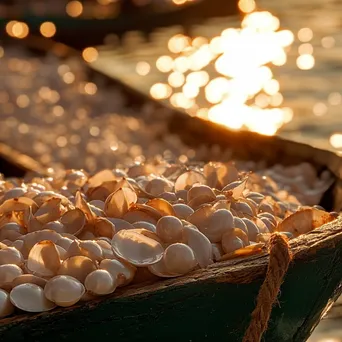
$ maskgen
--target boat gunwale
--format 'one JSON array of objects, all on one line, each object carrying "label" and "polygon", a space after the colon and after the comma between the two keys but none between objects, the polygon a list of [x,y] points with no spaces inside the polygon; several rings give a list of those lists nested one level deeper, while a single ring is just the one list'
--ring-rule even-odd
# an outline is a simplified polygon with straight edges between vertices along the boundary
[{"label": "boat gunwale", "polygon": [[[165,291],[174,290],[180,287],[196,284],[212,282],[217,283],[242,284],[248,284],[263,279],[266,272],[269,258],[269,254],[265,250],[260,253],[252,256],[247,256],[221,262],[214,263],[205,269],[199,269],[179,278],[163,279],[156,281],[136,284],[117,289],[113,294],[94,299],[88,302],[82,302],[70,307],[58,307],[50,311],[34,314],[26,313],[12,316],[0,319],[0,333],[10,327],[17,324],[26,323],[41,318],[52,319],[76,310],[86,310],[90,311],[102,305],[128,298],[139,298],[149,296],[161,291]],[[293,256],[290,268],[295,263],[309,262],[314,259],[317,252],[324,249],[331,253],[336,253],[336,245],[342,244],[342,217],[289,241],[289,246]]]}]

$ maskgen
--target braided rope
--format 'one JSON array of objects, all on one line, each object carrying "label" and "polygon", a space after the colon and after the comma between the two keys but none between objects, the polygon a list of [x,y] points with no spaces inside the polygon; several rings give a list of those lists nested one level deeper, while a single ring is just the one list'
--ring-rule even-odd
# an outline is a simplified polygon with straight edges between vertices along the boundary
[{"label": "braided rope", "polygon": [[286,237],[284,235],[277,233],[273,233],[270,239],[269,248],[269,254],[270,254],[268,267],[265,279],[259,291],[257,298],[257,304],[251,316],[251,321],[243,339],[243,342],[260,342],[263,334],[267,328],[268,322],[271,314],[272,308],[277,298],[282,282],[290,263],[292,257]]}]

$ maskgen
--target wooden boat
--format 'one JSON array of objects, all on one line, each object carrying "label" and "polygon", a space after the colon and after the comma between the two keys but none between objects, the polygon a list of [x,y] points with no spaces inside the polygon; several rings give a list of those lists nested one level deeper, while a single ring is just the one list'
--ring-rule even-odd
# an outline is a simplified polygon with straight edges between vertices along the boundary
[{"label": "wooden boat", "polygon": [[[0,341],[86,341],[110,339],[117,341],[205,341],[224,340],[232,342],[241,341],[249,324],[259,290],[265,276],[269,258],[268,253],[264,252],[253,256],[217,263],[204,270],[198,270],[178,279],[162,280],[156,282],[129,286],[117,291],[112,295],[72,307],[56,309],[51,312],[39,314],[22,314],[0,320]],[[342,260],[342,223],[340,219],[290,241],[289,245],[294,257],[284,279],[263,340],[269,342],[301,342],[306,340],[325,313],[341,293],[342,270],[340,265]],[[231,147],[235,158],[250,160],[264,160],[271,164],[277,163],[290,164],[306,161],[316,166],[318,173],[328,168],[335,177],[335,182],[324,196],[321,204],[328,210],[341,210],[342,202],[342,160],[336,154],[276,137],[267,137],[248,132],[232,132],[219,125],[173,111],[166,121],[170,131],[177,134],[190,146],[200,143],[217,144],[226,147]]]}]

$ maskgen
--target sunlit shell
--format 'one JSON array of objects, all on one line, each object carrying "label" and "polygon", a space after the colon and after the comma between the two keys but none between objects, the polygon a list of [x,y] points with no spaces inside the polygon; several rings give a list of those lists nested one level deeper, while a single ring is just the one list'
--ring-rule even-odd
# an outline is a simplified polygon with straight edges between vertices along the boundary
[{"label": "sunlit shell", "polygon": [[0,265],[9,264],[14,264],[20,266],[24,263],[24,259],[20,251],[13,247],[9,247],[5,248],[0,248]]},{"label": "sunlit shell", "polygon": [[211,242],[204,234],[190,226],[184,226],[184,233],[186,238],[187,244],[193,251],[195,255],[197,261],[200,267],[204,268],[213,263],[212,256],[213,255]]},{"label": "sunlit shell", "polygon": [[10,294],[10,299],[13,305],[20,309],[24,311],[31,312],[41,312],[48,311],[56,307],[56,305],[45,297],[43,289],[37,285],[28,283],[24,284],[21,284],[13,288]]},{"label": "sunlit shell", "polygon": [[37,204],[40,207],[45,203],[51,199],[54,198],[58,198],[61,200],[61,204],[67,206],[70,204],[69,200],[64,196],[56,192],[50,191],[44,191],[42,192],[41,192],[36,196],[33,199]]},{"label": "sunlit shell", "polygon": [[44,240],[34,245],[30,251],[27,262],[27,267],[30,271],[36,275],[44,277],[51,277],[56,275],[61,263],[60,255],[56,246],[53,242],[48,240]]},{"label": "sunlit shell", "polygon": [[110,169],[103,169],[95,174],[91,177],[89,178],[87,182],[89,187],[93,187],[94,188],[99,186],[104,182],[113,181],[117,179],[117,178]]},{"label": "sunlit shell", "polygon": [[116,258],[111,245],[111,241],[109,239],[109,242],[100,238],[102,239],[97,239],[96,242],[100,247],[102,250],[102,255],[104,259],[114,259]]},{"label": "sunlit shell", "polygon": [[11,315],[14,311],[15,308],[11,302],[9,293],[1,289],[0,290],[0,318],[2,318]]},{"label": "sunlit shell", "polygon": [[257,254],[261,253],[265,245],[264,243],[256,243],[236,250],[230,253],[223,255],[219,261],[223,261],[237,258],[242,257],[246,257]]},{"label": "sunlit shell", "polygon": [[208,237],[211,242],[217,242],[221,241],[223,234],[234,227],[233,216],[229,210],[223,209],[218,210],[210,216],[207,223],[204,227],[201,225],[198,227],[201,232]]},{"label": "sunlit shell", "polygon": [[58,275],[49,280],[46,285],[44,289],[44,293],[47,299],[53,302],[59,306],[66,307],[71,306],[78,302],[85,292],[84,286],[76,279],[70,276],[64,275]]},{"label": "sunlit shell", "polygon": [[175,216],[176,216],[180,219],[185,219],[185,220],[191,215],[194,213],[194,210],[186,204],[178,203],[179,204],[174,204],[173,207],[175,211]]},{"label": "sunlit shell", "polygon": [[163,199],[159,198],[154,198],[156,199],[152,199],[147,202],[146,205],[155,209],[162,215],[165,216],[169,215],[170,216],[175,216],[175,214],[176,214],[172,205],[167,201]]},{"label": "sunlit shell", "polygon": [[194,269],[197,264],[197,259],[196,261],[195,255],[192,249],[188,246],[184,244],[180,243],[176,243],[169,246],[165,249],[164,256],[164,262],[167,269],[170,273],[186,274],[187,273]]},{"label": "sunlit shell", "polygon": [[225,186],[225,185],[233,182],[238,180],[239,179],[239,175],[238,171],[235,166],[231,163],[227,163],[225,164],[220,164],[217,168],[217,173],[218,181],[221,187]]},{"label": "sunlit shell", "polygon": [[61,222],[57,221],[52,221],[42,226],[42,229],[45,229],[52,230],[58,233],[64,233],[66,229],[65,228],[65,227]]},{"label": "sunlit shell", "polygon": [[160,238],[156,233],[152,232],[149,230],[142,228],[136,228],[131,230],[133,232],[137,232],[139,234],[143,235],[156,241],[162,244],[163,242]]},{"label": "sunlit shell", "polygon": [[31,199],[26,197],[17,197],[19,198],[14,198],[6,200],[5,202],[0,205],[0,214],[4,214],[13,211],[22,211],[26,210],[31,207],[33,213],[34,212],[36,211],[38,207],[34,200]]},{"label": "sunlit shell", "polygon": [[136,266],[147,266],[157,262],[162,258],[164,250],[160,243],[150,238],[131,230],[120,230],[114,237],[112,241],[112,245],[115,252],[117,256],[126,260]]},{"label": "sunlit shell", "polygon": [[21,284],[29,283],[37,285],[43,288],[44,288],[47,282],[45,279],[31,274],[22,274],[14,279],[12,283],[13,288],[14,287],[17,286]]},{"label": "sunlit shell", "polygon": [[74,240],[72,244],[70,245],[68,250],[67,253],[68,257],[70,257],[74,256],[81,255],[85,256],[95,261],[96,260],[98,261],[103,259],[102,251],[101,247],[95,242],[97,241],[89,240]]},{"label": "sunlit shell", "polygon": [[42,205],[36,212],[34,215],[35,217],[40,223],[45,224],[51,221],[54,221],[59,219],[63,213],[65,209],[64,208],[61,204],[61,199],[57,198],[51,198],[51,199],[44,203]]},{"label": "sunlit shell", "polygon": [[86,277],[85,282],[85,286],[87,290],[88,291],[94,294],[99,295],[106,295],[111,293],[114,292],[117,286],[117,280],[112,277],[110,273],[106,270],[103,269],[99,269],[92,272]]},{"label": "sunlit shell", "polygon": [[94,261],[87,257],[83,256],[73,256],[64,260],[59,269],[57,273],[59,275],[66,275],[71,276],[75,278],[81,282],[84,283],[85,279],[89,273],[93,272],[97,268]]},{"label": "sunlit shell", "polygon": [[150,194],[154,196],[157,196],[167,191],[171,191],[173,187],[173,184],[166,179],[162,178],[155,178],[150,181],[147,184],[145,188],[146,191]]},{"label": "sunlit shell", "polygon": [[82,230],[86,222],[86,217],[84,213],[81,209],[76,208],[76,209],[68,211],[60,218],[60,222],[65,226],[64,232],[77,236]]},{"label": "sunlit shell", "polygon": [[124,214],[128,211],[131,206],[137,202],[137,195],[132,189],[128,188],[121,188],[107,197],[105,204],[105,212],[107,216],[117,218],[122,218]]},{"label": "sunlit shell", "polygon": [[172,216],[165,216],[161,218],[160,218],[156,226],[156,232],[157,234],[163,242],[168,243],[172,243],[179,242],[182,240],[183,236],[183,225],[181,221],[181,220],[176,217]]},{"label": "sunlit shell", "polygon": [[175,191],[186,190],[190,189],[194,184],[205,184],[206,182],[204,175],[199,172],[195,171],[191,170],[193,171],[188,171],[184,173],[178,177],[175,183]]},{"label": "sunlit shell", "polygon": [[23,238],[25,246],[26,247],[28,251],[37,243],[41,241],[48,240],[55,242],[61,238],[62,236],[58,233],[54,231],[50,230],[43,230],[34,232],[26,234]]},{"label": "sunlit shell", "polygon": [[133,227],[136,228],[143,228],[152,232],[156,233],[156,226],[148,222],[143,221],[140,221],[133,223]]},{"label": "sunlit shell", "polygon": [[151,223],[155,225],[156,225],[157,221],[163,216],[159,211],[145,204],[141,204],[137,203],[123,216],[123,219],[133,224],[134,223],[139,221],[143,221]]},{"label": "sunlit shell", "polygon": [[119,182],[115,180],[111,181],[104,182],[100,185],[96,187],[89,187],[89,188],[86,193],[88,199],[93,201],[95,200],[102,201],[104,202],[109,195],[114,192],[118,189],[118,184]]},{"label": "sunlit shell", "polygon": [[92,221],[94,217],[94,215],[90,209],[87,203],[83,197],[80,191],[77,191],[75,197],[75,205],[78,209],[82,210],[86,217],[88,221]]},{"label": "sunlit shell", "polygon": [[94,219],[94,232],[95,236],[99,236],[106,237],[110,239],[112,239],[116,231],[115,229],[115,225],[112,222],[107,219],[103,217],[98,217]]},{"label": "sunlit shell", "polygon": [[129,284],[133,279],[136,271],[135,267],[127,263],[122,262],[118,260],[110,259],[106,259],[102,260],[99,266],[100,269],[103,269],[109,272],[114,280],[118,285],[119,286],[123,286]]},{"label": "sunlit shell", "polygon": [[277,231],[284,231],[291,232],[296,238],[299,234],[303,234],[321,226],[326,223],[333,221],[335,217],[329,213],[324,211],[311,208],[313,209],[305,209],[298,211],[284,219],[281,223],[278,224]]},{"label": "sunlit shell", "polygon": [[193,186],[189,189],[189,190],[187,194],[187,201],[189,202],[193,200],[197,197],[201,197],[205,196],[211,199],[212,201],[215,200],[216,196],[212,189],[208,186],[206,185],[198,184]]},{"label": "sunlit shell", "polygon": [[3,265],[0,265],[0,288],[7,288],[9,285],[11,288],[11,285],[14,279],[23,274],[23,270],[18,266],[13,264],[7,264]]},{"label": "sunlit shell", "polygon": [[208,204],[204,205],[200,208],[196,210],[193,214],[188,217],[187,221],[194,225],[198,228],[201,227],[205,227],[208,223],[208,221],[211,216],[215,211],[215,207],[214,209],[212,205]]},{"label": "sunlit shell", "polygon": [[14,222],[10,222],[3,225],[0,229],[0,241],[2,241],[6,239],[13,241],[17,240],[22,234],[23,233],[23,229],[19,224]]}]

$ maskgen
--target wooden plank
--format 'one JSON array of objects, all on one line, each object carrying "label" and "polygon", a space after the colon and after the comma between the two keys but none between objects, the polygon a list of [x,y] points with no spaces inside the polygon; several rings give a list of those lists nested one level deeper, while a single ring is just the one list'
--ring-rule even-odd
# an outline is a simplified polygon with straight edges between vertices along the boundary
[{"label": "wooden plank", "polygon": [[[91,341],[95,339],[114,338],[118,341],[143,341],[152,340],[175,341],[210,341],[218,339],[224,339],[232,342],[241,340],[248,323],[268,260],[267,255],[263,255],[240,260],[230,261],[213,266],[206,270],[200,270],[177,280],[165,280],[143,287],[131,286],[106,298],[69,308],[61,308],[49,313],[22,316],[0,320],[0,337],[7,341],[67,341],[80,340]],[[278,305],[274,307],[268,330],[264,340],[282,342],[302,342],[308,337],[327,307],[341,293],[342,270],[340,266],[342,259],[342,226],[340,221],[300,237],[297,241],[293,240],[291,246],[295,256],[281,289]]]}]

